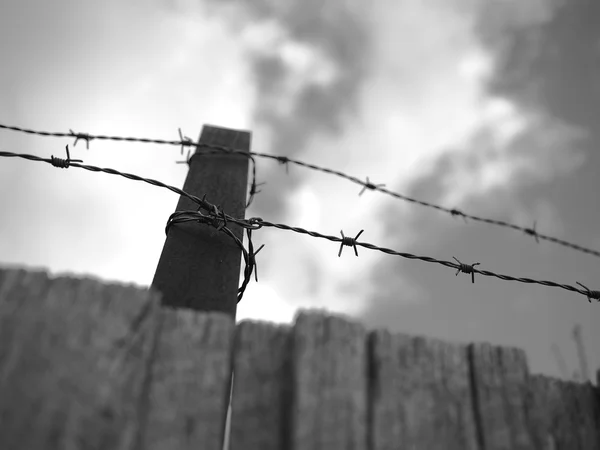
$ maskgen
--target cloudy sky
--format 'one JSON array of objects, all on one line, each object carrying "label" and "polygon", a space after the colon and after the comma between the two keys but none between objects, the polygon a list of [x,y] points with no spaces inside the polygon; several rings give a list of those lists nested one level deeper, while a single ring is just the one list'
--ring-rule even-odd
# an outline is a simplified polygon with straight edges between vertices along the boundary
[{"label": "cloudy sky", "polygon": [[[252,150],[292,157],[373,181],[400,193],[475,215],[508,221],[561,238],[600,251],[599,167],[600,61],[599,2],[570,0],[567,6],[553,0],[390,0],[321,2],[261,0],[249,3],[235,0],[70,1],[8,0],[0,4],[0,123],[44,130],[178,139],[177,128],[196,140],[204,124],[252,130]],[[557,345],[572,373],[579,367],[571,329],[580,323],[592,371],[600,365],[600,353],[591,348],[599,337],[600,306],[573,292],[479,276],[474,282],[449,268],[361,249],[357,259],[349,248],[338,258],[338,244],[280,230],[262,229],[254,235],[255,245],[267,244],[258,257],[260,280],[249,285],[237,315],[287,323],[299,307],[316,307],[353,315],[368,325],[462,342],[484,341],[526,349],[532,371],[560,375],[552,346]],[[0,159],[0,264],[49,269],[53,273],[75,273],[147,286],[151,281],[165,240],[164,225],[179,198],[169,191],[115,176],[74,169],[58,170],[46,164],[5,158]],[[287,171],[272,160],[257,160],[258,182],[267,181],[246,214],[331,234],[353,235],[364,228],[360,241],[439,259],[481,263],[482,270],[600,288],[599,259],[507,229],[464,220],[370,191],[359,197],[360,185],[293,165]],[[187,171],[177,147],[92,141],[89,150],[80,142],[71,154],[85,163],[130,172],[182,187]],[[35,137],[0,129],[0,150],[47,156],[63,156],[66,139]]]}]

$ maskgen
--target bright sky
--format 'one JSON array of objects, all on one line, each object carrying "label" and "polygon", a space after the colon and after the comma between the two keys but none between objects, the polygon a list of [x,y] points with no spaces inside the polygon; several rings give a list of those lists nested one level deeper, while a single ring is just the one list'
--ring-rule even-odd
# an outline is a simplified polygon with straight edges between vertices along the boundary
[{"label": "bright sky", "polygon": [[[458,0],[375,1],[357,11],[344,3],[319,9],[311,2],[268,2],[261,13],[232,0],[215,7],[215,2],[154,0],[149,2],[11,0],[0,5],[0,123],[45,130],[177,139],[177,128],[197,140],[203,124],[252,130],[252,150],[288,156],[339,170],[429,202],[527,226],[538,220],[538,231],[599,249],[598,215],[582,204],[578,213],[571,198],[582,198],[585,168],[595,161],[579,140],[587,136],[585,127],[563,121],[542,108],[489,87],[499,74],[505,33],[551,21],[554,11],[544,2],[491,1],[497,11]],[[251,282],[238,309],[238,317],[289,322],[298,308],[316,307],[354,315],[369,325],[463,341],[487,341],[526,348],[533,370],[558,374],[550,345],[557,342],[573,372],[578,366],[570,329],[579,322],[588,343],[599,335],[592,327],[600,310],[580,295],[554,289],[479,277],[473,286],[465,275],[454,278],[454,271],[361,249],[357,259],[349,248],[338,258],[338,244],[277,230],[255,232],[255,245],[267,244],[258,256],[259,282]],[[179,199],[169,191],[118,177],[14,159],[0,159],[0,206],[5,215],[0,226],[0,262],[149,285],[165,240],[164,225]],[[369,191],[359,197],[360,186],[294,165],[286,170],[274,161],[258,160],[258,182],[267,182],[247,214],[331,234],[354,235],[363,228],[362,241],[446,260],[455,256],[496,272],[574,284],[577,280],[598,290],[597,259],[545,242],[539,244],[513,231],[462,221]],[[79,142],[71,154],[89,164],[130,172],[181,187],[187,174],[177,147],[92,140],[89,151]],[[67,140],[29,136],[0,130],[0,150],[63,157]],[[588,348],[591,368],[598,367],[600,355]],[[550,182],[573,195],[551,195]]]}]

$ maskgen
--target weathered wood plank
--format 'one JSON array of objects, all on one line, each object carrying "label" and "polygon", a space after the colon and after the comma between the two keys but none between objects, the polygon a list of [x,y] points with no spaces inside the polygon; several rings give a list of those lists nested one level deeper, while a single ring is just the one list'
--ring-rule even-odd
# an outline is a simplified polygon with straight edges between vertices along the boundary
[{"label": "weathered wood plank", "polygon": [[221,449],[224,416],[228,401],[231,349],[234,325],[231,318],[220,315],[202,315],[189,311],[161,310],[158,293],[130,286],[105,284],[94,280],[65,278],[49,279],[45,273],[11,272],[2,276],[0,308],[0,449],[165,449]]},{"label": "weathered wood plank", "polygon": [[290,448],[290,424],[292,377],[291,368],[292,348],[291,327],[249,321],[238,324],[236,332],[234,359],[234,383],[231,421],[230,450],[276,450]]},{"label": "weathered wood plank", "polygon": [[371,427],[370,437],[372,450],[412,449],[476,450],[477,446],[466,346],[448,343],[435,339],[408,336],[403,334],[392,334],[387,331],[375,331],[370,334],[370,389]]},{"label": "weathered wood plank", "polygon": [[599,429],[599,416],[597,390],[589,384],[582,384],[560,380],[540,375],[534,375],[530,380],[531,403],[530,416],[538,432],[537,443],[537,448],[551,450],[565,449],[580,450],[594,450],[600,448]]},{"label": "weathered wood plank", "polygon": [[222,450],[226,414],[229,402],[231,367],[231,352],[233,343],[234,325],[233,319],[222,313],[200,313],[190,310],[164,311],[164,319],[152,369],[151,394],[148,405],[150,413],[147,420],[146,449],[150,450],[175,449],[193,449]]},{"label": "weathered wood plank", "polygon": [[9,270],[2,278],[0,305],[0,431],[0,449],[120,449],[133,448],[140,436],[138,401],[142,394],[147,363],[151,355],[151,337],[156,331],[155,323],[150,319],[139,327],[133,327],[141,311],[158,305],[158,295],[130,286],[104,285],[94,280],[66,278],[49,279],[46,273]]},{"label": "weathered wood plank", "polygon": [[293,370],[292,447],[296,450],[366,450],[367,414],[367,383],[366,332],[362,326],[338,316],[326,316],[320,313],[310,312],[302,312],[297,316],[293,332]]},{"label": "weathered wood plank", "polygon": [[468,348],[472,379],[474,386],[475,412],[479,430],[480,448],[487,450],[529,450],[535,448],[535,431],[532,427],[527,412],[527,397],[529,389],[529,375],[525,353],[519,349],[499,347],[485,344],[471,344]]}]

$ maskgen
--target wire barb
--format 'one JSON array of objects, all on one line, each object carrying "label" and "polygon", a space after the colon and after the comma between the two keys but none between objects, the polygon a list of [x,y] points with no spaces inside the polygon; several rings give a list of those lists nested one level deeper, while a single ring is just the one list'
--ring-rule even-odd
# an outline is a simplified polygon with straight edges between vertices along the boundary
[{"label": "wire barb", "polygon": [[451,217],[462,216],[466,224],[467,222],[468,224],[465,213],[455,208],[454,208],[450,210]]},{"label": "wire barb", "polygon": [[253,196],[263,191],[256,189],[260,186],[266,185],[268,183],[264,182],[261,182],[263,183],[252,183],[251,186],[250,191],[250,195]]},{"label": "wire barb", "polygon": [[340,247],[338,254],[338,257],[340,257],[344,246],[349,246],[354,248],[355,255],[358,256],[357,248],[356,245],[356,241],[361,234],[362,234],[364,230],[362,230],[353,238],[345,236],[342,230],[340,232],[342,237]]},{"label": "wire barb", "polygon": [[59,158],[52,155],[51,156],[51,163],[54,167],[61,168],[67,168],[69,167],[71,162],[80,162],[82,163],[84,161],[77,159],[78,160],[72,159],[70,158],[70,154],[68,145],[66,145],[66,150],[67,158],[65,159]]},{"label": "wire barb", "polygon": [[213,205],[212,216],[209,222],[219,231],[227,226],[227,219],[226,215],[223,210],[220,210],[220,206]]},{"label": "wire barb", "polygon": [[374,190],[385,186],[385,184],[374,184],[370,182],[369,177],[366,178],[366,183],[363,183],[363,187],[361,191],[359,192],[359,196],[363,196],[362,195],[366,190],[367,189]]},{"label": "wire barb", "polygon": [[285,165],[286,174],[289,174],[289,165],[290,159],[286,156],[276,156],[275,158],[279,163],[281,165]]},{"label": "wire barb", "polygon": [[594,299],[600,301],[600,291],[595,290],[591,290],[581,283],[579,282],[575,282],[584,288],[585,289],[588,301],[591,303],[591,299]]},{"label": "wire barb", "polygon": [[539,244],[538,234],[536,230],[537,221],[534,221],[533,227],[531,228],[526,228],[523,232],[534,237],[537,243]]},{"label": "wire barb", "polygon": [[[192,146],[193,144],[192,140],[188,137],[183,135],[181,128],[178,128],[178,132],[180,140],[181,148],[181,153],[179,154],[183,155],[184,147],[187,146]],[[189,152],[187,160],[187,161],[189,165]]]},{"label": "wire barb", "polygon": [[86,149],[89,150],[89,143],[94,137],[89,134],[85,133],[76,133],[71,129],[69,129],[71,136],[75,137],[75,140],[73,145],[76,146],[77,142],[81,139],[81,140],[85,140],[86,144]]},{"label": "wire barb", "polygon": [[247,202],[245,207],[248,208],[252,203],[256,194],[262,192],[256,189],[259,186],[267,183],[262,183],[256,184],[256,162],[254,156],[249,156],[250,160],[252,163],[252,179],[250,188]]},{"label": "wire barb", "polygon": [[191,151],[192,150],[188,150],[188,152],[185,160],[183,161],[175,161],[176,164],[187,164],[188,166],[190,165]]},{"label": "wire barb", "polygon": [[460,273],[462,272],[467,274],[471,274],[472,282],[473,284],[474,282],[474,278],[475,270],[474,266],[479,265],[481,264],[478,262],[470,265],[462,263],[462,262],[457,259],[457,258],[453,257],[453,259],[455,259],[459,265],[458,269],[455,275],[456,276]]},{"label": "wire barb", "polygon": [[253,247],[253,243],[251,239],[251,229],[247,229],[248,241],[248,252],[251,264],[254,266],[255,281],[258,282],[258,279],[256,262],[255,258],[258,253],[264,248],[265,244],[261,245],[258,249],[259,250],[254,251]]}]

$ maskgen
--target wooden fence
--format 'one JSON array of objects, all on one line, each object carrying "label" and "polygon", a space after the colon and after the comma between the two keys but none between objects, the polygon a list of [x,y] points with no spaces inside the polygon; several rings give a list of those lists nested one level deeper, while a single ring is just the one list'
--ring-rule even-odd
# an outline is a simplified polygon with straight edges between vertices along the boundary
[{"label": "wooden fence", "polygon": [[46,273],[16,269],[0,270],[0,450],[158,449],[221,449],[233,369],[234,373],[229,447],[233,449],[325,449],[329,450],[438,449],[454,450],[539,449],[600,449],[598,391],[590,384],[578,384],[529,374],[524,351],[483,344],[462,345],[379,330],[369,331],[352,320],[317,312],[301,312],[292,327],[247,321],[236,326],[228,315],[161,308],[157,293],[132,286],[109,284],[90,279],[50,278]]}]

